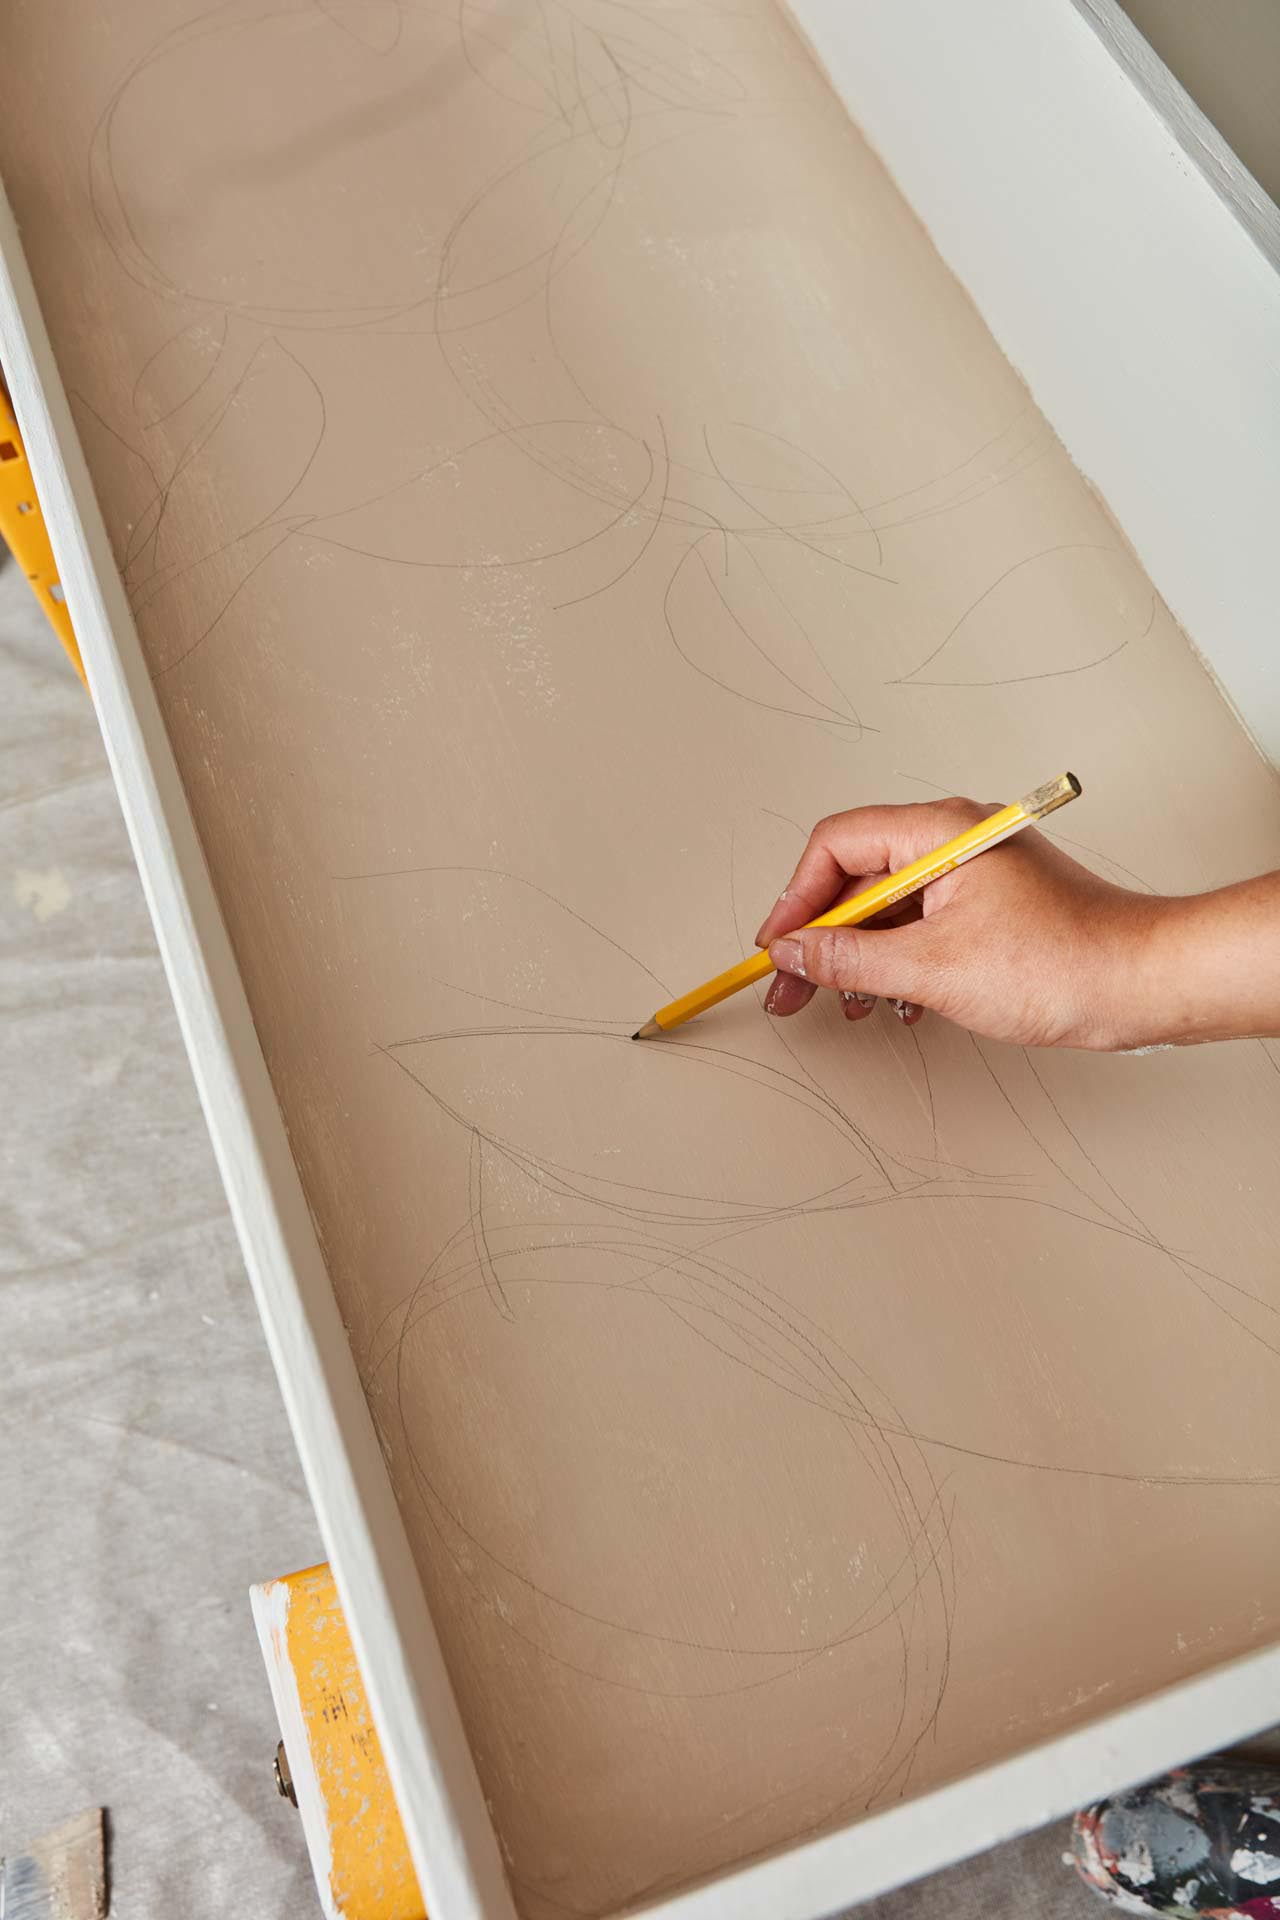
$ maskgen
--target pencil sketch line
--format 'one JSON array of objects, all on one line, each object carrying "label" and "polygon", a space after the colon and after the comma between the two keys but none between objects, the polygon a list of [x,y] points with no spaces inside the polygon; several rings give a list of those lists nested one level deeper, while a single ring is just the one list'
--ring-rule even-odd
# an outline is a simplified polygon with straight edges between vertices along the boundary
[{"label": "pencil sketch line", "polygon": [[[919,679],[919,675],[941,654],[975,612],[1014,575],[1058,553],[1088,551],[1114,553],[1126,559],[1121,549],[1099,542],[1074,541],[1055,544],[1025,557],[1006,568],[972,601],[930,653],[911,671],[890,681],[890,685],[960,686],[964,685],[1009,684],[1005,679],[990,682],[972,681],[951,682]],[[1062,674],[1083,671],[1112,657],[1128,644],[1128,637],[1106,654],[1080,667],[1055,670],[1044,674],[1013,676],[1013,680],[1058,677]],[[1150,618],[1154,619],[1154,594]]]}]

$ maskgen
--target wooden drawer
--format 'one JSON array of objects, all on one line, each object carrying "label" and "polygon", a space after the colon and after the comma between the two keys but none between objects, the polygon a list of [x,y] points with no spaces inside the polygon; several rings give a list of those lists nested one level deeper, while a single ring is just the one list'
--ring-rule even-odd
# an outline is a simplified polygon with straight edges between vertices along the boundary
[{"label": "wooden drawer", "polygon": [[963,788],[1010,797],[1071,763],[1087,790],[1065,837],[1121,883],[1187,892],[1280,862],[1276,781],[1203,666],[1268,755],[1280,753],[1272,548],[1280,475],[1276,212],[1105,0],[912,0],[628,8],[609,0],[436,11],[408,0],[240,0],[216,10],[54,0],[0,29],[15,105],[1,133],[0,345],[220,1165],[429,1907],[438,1920],[623,1912],[813,1920],[1276,1718],[1275,1125],[1280,1065],[1262,1042],[1140,1059],[1022,1055],[944,1027],[779,1034],[745,995],[668,1048],[632,1049],[626,1036],[662,997],[736,957],[814,817],[837,806]]}]

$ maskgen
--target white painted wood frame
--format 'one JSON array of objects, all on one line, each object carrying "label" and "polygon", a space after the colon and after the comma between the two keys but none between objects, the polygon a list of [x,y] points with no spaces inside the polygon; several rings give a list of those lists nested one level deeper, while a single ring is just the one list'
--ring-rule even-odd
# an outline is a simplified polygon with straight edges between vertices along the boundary
[{"label": "white painted wood frame", "polygon": [[[1104,493],[1148,568],[1264,748],[1280,759],[1280,688],[1274,664],[1274,523],[1280,492],[1280,218],[1107,0],[817,0],[789,0],[803,32],[1076,457]],[[199,1090],[285,1400],[433,1920],[514,1920],[501,1859],[225,932],[10,213],[0,201],[0,347]],[[644,1909],[667,1920],[815,1920],[1061,1814],[1084,1800],[1256,1731],[1276,1718],[1280,1646],[1228,1664],[984,1771]]]}]

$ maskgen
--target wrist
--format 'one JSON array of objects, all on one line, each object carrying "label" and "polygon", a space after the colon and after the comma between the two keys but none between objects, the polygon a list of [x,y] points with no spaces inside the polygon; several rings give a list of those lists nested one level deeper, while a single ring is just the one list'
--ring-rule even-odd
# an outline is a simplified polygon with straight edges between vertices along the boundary
[{"label": "wrist", "polygon": [[1201,895],[1173,898],[1129,896],[1134,905],[1126,948],[1117,975],[1109,1045],[1114,1050],[1155,1045],[1178,1045],[1272,1033],[1278,1024],[1277,969],[1274,876]]},{"label": "wrist", "polygon": [[1176,953],[1179,942],[1171,911],[1183,902],[1108,887],[1104,900],[1095,900],[1088,918],[1086,992],[1075,1043],[1096,1051],[1122,1051],[1170,1042],[1171,996],[1179,993]]},{"label": "wrist", "polygon": [[1192,908],[1195,902],[1182,898],[1151,897],[1143,901],[1143,910],[1136,915],[1137,933],[1126,989],[1118,1013],[1116,1050],[1183,1043],[1193,1037],[1194,1026],[1209,1012],[1204,983],[1200,978],[1199,954]]}]

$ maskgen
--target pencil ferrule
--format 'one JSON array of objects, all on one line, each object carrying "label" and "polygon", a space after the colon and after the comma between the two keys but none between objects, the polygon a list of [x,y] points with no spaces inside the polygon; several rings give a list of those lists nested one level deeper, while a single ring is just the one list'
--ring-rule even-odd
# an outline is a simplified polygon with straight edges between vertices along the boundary
[{"label": "pencil ferrule", "polygon": [[1081,789],[1080,784],[1074,775],[1068,772],[1034,790],[1018,803],[1030,818],[1040,818],[1079,795]]}]

